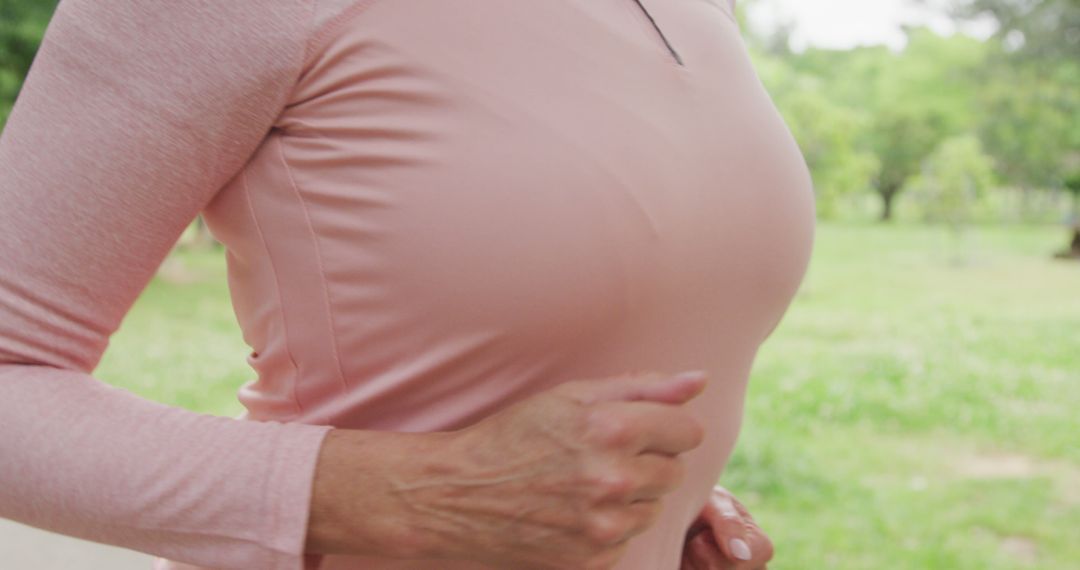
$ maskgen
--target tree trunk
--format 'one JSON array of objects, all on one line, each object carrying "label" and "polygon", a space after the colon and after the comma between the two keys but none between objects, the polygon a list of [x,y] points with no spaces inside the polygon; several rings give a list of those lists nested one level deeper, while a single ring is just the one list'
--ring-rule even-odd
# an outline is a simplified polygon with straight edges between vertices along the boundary
[{"label": "tree trunk", "polygon": [[879,195],[881,196],[883,205],[880,217],[880,221],[887,222],[891,220],[893,216],[893,207],[894,199],[899,189],[897,186],[887,186],[879,190]]},{"label": "tree trunk", "polygon": [[1071,241],[1067,249],[1056,253],[1054,257],[1065,259],[1075,259],[1080,260],[1080,221],[1075,221],[1072,227],[1072,236]]}]

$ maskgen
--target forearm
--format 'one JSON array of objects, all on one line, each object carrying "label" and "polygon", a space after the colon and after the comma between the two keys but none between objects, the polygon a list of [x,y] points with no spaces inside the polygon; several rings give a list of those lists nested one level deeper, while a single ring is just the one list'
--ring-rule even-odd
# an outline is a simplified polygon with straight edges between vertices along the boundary
[{"label": "forearm", "polygon": [[400,492],[406,481],[416,481],[453,469],[441,463],[437,451],[449,442],[450,433],[406,433],[340,429],[333,429],[325,438],[316,467],[305,550],[309,553],[358,555],[394,558],[440,558],[449,553],[442,547],[443,531],[436,528],[437,522],[424,516],[422,507]]},{"label": "forearm", "polygon": [[696,371],[668,379],[658,373],[619,376],[606,382],[586,380],[566,383],[508,406],[459,431],[426,433],[393,433],[336,429],[327,435],[316,463],[306,546],[308,554],[345,554],[404,559],[469,560],[497,568],[611,568],[625,550],[626,539],[647,529],[659,515],[660,498],[678,486],[683,468],[673,456],[701,445],[705,429],[679,406],[701,393],[705,385],[705,373]]},{"label": "forearm", "polygon": [[325,426],[248,421],[202,414],[156,403],[102,383],[85,373],[46,366],[0,364],[0,517],[79,538],[119,546],[184,562],[218,568],[299,569],[314,465]]}]

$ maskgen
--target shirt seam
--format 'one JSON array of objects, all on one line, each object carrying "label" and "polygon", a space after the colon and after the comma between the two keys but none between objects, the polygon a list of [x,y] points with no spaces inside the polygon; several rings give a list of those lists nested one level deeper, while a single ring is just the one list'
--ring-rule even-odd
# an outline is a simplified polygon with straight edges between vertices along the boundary
[{"label": "shirt seam", "polygon": [[296,385],[299,378],[299,370],[290,348],[287,319],[285,314],[279,276],[273,256],[267,243],[251,201],[246,169],[241,172],[241,183],[246,204],[261,245],[266,254],[269,261],[270,271],[274,278],[274,288],[277,301],[277,311],[281,320],[285,351],[293,371],[293,380],[290,384],[292,399],[298,417],[304,412],[296,392]]},{"label": "shirt seam", "polygon": [[315,259],[317,264],[323,292],[324,307],[330,324],[330,342],[333,352],[338,376],[343,392],[348,392],[349,386],[344,373],[337,334],[338,328],[334,317],[333,302],[326,276],[325,266],[320,242],[312,224],[307,204],[293,174],[292,169],[286,156],[283,141],[279,138],[275,142],[278,148],[279,157],[284,168],[290,185],[301,207],[307,229],[315,250]]}]

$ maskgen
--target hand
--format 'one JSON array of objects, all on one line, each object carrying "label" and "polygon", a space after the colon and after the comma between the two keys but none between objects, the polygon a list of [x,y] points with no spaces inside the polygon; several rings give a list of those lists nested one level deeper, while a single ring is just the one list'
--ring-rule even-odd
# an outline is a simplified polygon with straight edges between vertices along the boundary
[{"label": "hand", "polygon": [[404,508],[412,511],[419,536],[431,537],[421,546],[422,557],[474,560],[494,567],[527,570],[568,568],[602,570],[612,568],[625,551],[627,540],[649,528],[659,514],[661,497],[676,488],[684,477],[684,467],[678,455],[702,444],[704,428],[681,406],[702,392],[705,385],[704,374],[675,379],[655,372],[597,381],[571,381],[529,398],[455,433],[432,453],[431,467],[421,473],[406,473],[392,481],[392,491]]},{"label": "hand", "polygon": [[770,539],[756,523],[746,508],[725,488],[719,485],[714,488],[710,499],[688,531],[684,549],[681,570],[764,570],[774,554],[774,548]]}]

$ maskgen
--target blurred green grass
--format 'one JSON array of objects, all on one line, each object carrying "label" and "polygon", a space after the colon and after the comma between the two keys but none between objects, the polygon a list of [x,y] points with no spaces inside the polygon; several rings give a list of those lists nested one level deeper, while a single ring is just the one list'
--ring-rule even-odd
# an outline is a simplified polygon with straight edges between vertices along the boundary
[{"label": "blurred green grass", "polygon": [[[1048,254],[1066,243],[1062,229],[1044,226],[978,226],[958,243],[940,228],[911,224],[880,224],[820,223],[808,276],[783,322],[761,349],[750,386],[746,422],[737,448],[722,481],[748,505],[778,546],[773,568],[986,570],[1078,567],[1080,516],[1080,263],[1051,260]],[[212,414],[236,416],[242,409],[234,396],[239,385],[253,377],[229,301],[221,252],[181,252],[178,258],[193,282],[180,284],[155,277],[124,321],[94,375],[156,401]]]},{"label": "blurred green grass", "polygon": [[243,383],[256,377],[244,359],[251,349],[243,342],[230,301],[222,251],[178,251],[171,262],[177,261],[185,277],[182,281],[165,280],[159,272],[143,292],[114,335],[94,375],[104,381],[150,399],[200,412],[228,416],[237,416],[243,409],[235,394]]},{"label": "blurred green grass", "polygon": [[778,545],[776,568],[994,570],[1020,568],[1080,568],[1080,363],[1080,264],[1053,260],[1047,255],[1065,243],[1065,232],[1055,227],[987,226],[975,228],[957,244],[944,230],[920,225],[882,225],[822,224],[806,281],[782,324],[761,349],[750,388],[746,424],[723,482],[741,497]]}]

